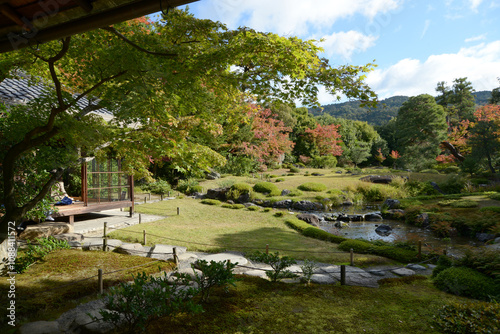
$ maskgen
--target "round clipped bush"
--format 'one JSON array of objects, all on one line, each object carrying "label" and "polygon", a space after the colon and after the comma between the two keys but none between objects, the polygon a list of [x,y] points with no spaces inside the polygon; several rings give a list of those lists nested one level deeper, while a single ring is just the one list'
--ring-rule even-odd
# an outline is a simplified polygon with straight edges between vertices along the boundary
[{"label": "round clipped bush", "polygon": [[291,172],[289,173],[299,173],[300,171],[300,169],[294,166],[292,166],[289,171]]},{"label": "round clipped bush", "polygon": [[258,211],[259,209],[259,207],[257,206],[250,206],[246,209],[249,211]]},{"label": "round clipped bush", "polygon": [[299,186],[298,189],[299,189],[303,191],[316,192],[321,192],[326,190],[327,189],[325,185],[320,183],[311,182],[307,182]]},{"label": "round clipped bush", "polygon": [[451,267],[440,272],[434,279],[434,283],[437,288],[443,291],[457,295],[487,301],[491,298],[500,298],[500,284],[498,283],[492,278],[473,269],[465,267]]},{"label": "round clipped bush", "polygon": [[350,240],[346,240],[341,243],[338,247],[338,249],[344,251],[348,251],[352,248],[354,252],[359,253],[369,253],[376,247],[368,242],[360,240],[356,240],[352,239]]},{"label": "round clipped bush", "polygon": [[260,182],[256,184],[255,184],[253,188],[254,191],[260,193],[266,194],[268,196],[278,196],[282,193],[281,192],[277,186],[273,183],[267,182]]},{"label": "round clipped bush", "polygon": [[200,202],[203,204],[210,205],[220,205],[221,203],[221,201],[213,199],[204,199]]},{"label": "round clipped bush", "polygon": [[284,212],[283,211],[279,211],[273,214],[275,215],[273,216],[278,217],[282,217],[284,216]]},{"label": "round clipped bush", "polygon": [[253,194],[251,185],[244,183],[236,183],[231,186],[229,190],[226,194],[226,199],[235,201],[239,200],[242,195],[244,195],[249,194],[248,199],[249,200],[253,199]]}]

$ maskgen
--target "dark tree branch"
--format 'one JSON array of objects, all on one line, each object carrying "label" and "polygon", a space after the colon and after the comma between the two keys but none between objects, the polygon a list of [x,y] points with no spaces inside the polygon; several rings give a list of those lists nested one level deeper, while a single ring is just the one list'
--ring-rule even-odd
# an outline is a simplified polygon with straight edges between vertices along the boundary
[{"label": "dark tree branch", "polygon": [[153,55],[165,57],[170,57],[172,58],[177,57],[177,54],[169,53],[156,52],[147,50],[130,40],[114,28],[112,27],[103,27],[105,28],[100,28],[102,29],[112,33],[124,41],[128,44],[140,51],[148,54]]},{"label": "dark tree branch", "polygon": [[462,154],[461,155],[458,151],[450,142],[444,141],[440,144],[444,147],[449,150],[452,155],[458,160],[461,162],[462,162],[466,159],[465,158]]}]

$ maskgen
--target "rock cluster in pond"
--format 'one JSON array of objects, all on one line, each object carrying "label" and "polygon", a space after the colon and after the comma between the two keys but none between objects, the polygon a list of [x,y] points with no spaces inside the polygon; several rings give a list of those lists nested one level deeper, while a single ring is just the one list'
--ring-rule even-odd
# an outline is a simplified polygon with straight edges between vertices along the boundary
[{"label": "rock cluster in pond", "polygon": [[309,224],[313,226],[318,227],[320,226],[320,222],[321,220],[318,216],[314,214],[302,213],[303,214],[298,214],[296,217],[299,219],[304,221]]},{"label": "rock cluster in pond", "polygon": [[381,223],[375,230],[376,233],[382,236],[387,236],[391,234],[392,232],[392,227],[388,225],[382,224]]}]

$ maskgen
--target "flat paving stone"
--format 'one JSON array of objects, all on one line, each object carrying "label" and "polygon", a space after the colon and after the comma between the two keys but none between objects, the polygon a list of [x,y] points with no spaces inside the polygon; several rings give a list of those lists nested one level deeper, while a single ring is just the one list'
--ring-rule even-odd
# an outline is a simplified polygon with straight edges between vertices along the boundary
[{"label": "flat paving stone", "polygon": [[329,275],[323,274],[313,274],[311,277],[311,281],[312,283],[321,284],[334,284],[338,282],[339,281]]},{"label": "flat paving stone", "polygon": [[402,276],[410,276],[415,275],[415,271],[412,270],[407,268],[400,268],[392,270],[391,271],[391,272],[397,275]]},{"label": "flat paving stone", "polygon": [[206,260],[207,262],[214,261],[218,262],[230,260],[232,264],[233,263],[237,263],[240,265],[244,265],[248,264],[248,260],[245,257],[231,253],[220,253],[216,254],[204,255],[197,257],[201,260]]}]

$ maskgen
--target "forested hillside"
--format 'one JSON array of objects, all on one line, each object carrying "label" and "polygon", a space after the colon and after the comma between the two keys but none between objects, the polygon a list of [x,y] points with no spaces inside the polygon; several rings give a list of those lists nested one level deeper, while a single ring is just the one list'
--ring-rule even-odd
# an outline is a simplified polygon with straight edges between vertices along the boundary
[{"label": "forested hillside", "polygon": [[[376,126],[385,125],[392,117],[396,117],[399,109],[403,103],[407,101],[410,98],[406,96],[394,96],[389,98],[382,100],[377,108],[360,107],[360,101],[354,101],[324,105],[323,106],[323,111],[316,109],[310,109],[310,113],[315,116],[328,114],[336,118],[342,118],[354,120],[365,121],[371,125]],[[480,91],[474,93],[476,105],[486,105],[491,96],[491,91]]]}]

